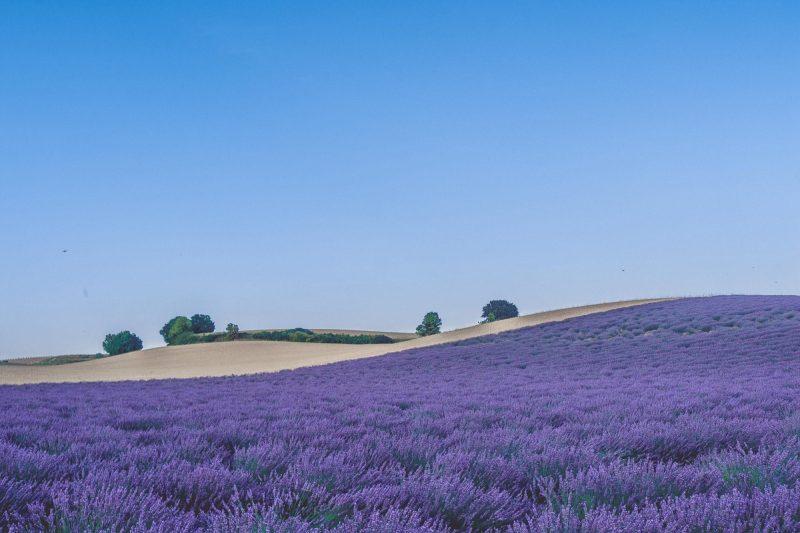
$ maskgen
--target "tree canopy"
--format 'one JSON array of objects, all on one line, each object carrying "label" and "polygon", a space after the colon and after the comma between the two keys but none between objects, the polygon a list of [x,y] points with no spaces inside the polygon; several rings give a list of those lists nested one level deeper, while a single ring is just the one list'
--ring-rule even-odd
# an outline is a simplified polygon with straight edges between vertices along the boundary
[{"label": "tree canopy", "polygon": [[440,333],[442,322],[437,312],[427,312],[424,317],[421,324],[416,329],[416,333],[421,336],[426,336]]},{"label": "tree canopy", "polygon": [[226,334],[225,336],[226,340],[236,340],[239,336],[240,331],[238,325],[233,323],[229,323],[226,328]]},{"label": "tree canopy", "polygon": [[168,345],[173,344],[176,338],[183,333],[192,332],[192,323],[190,319],[184,316],[176,316],[165,324],[160,331],[160,333]]},{"label": "tree canopy", "polygon": [[191,329],[193,333],[212,333],[215,329],[215,324],[211,319],[209,315],[201,314],[196,314],[191,317]]},{"label": "tree canopy", "polygon": [[482,317],[485,322],[492,322],[496,320],[501,320],[518,316],[519,314],[517,307],[512,303],[505,300],[492,300],[482,308]]},{"label": "tree canopy", "polygon": [[103,345],[103,349],[110,355],[116,355],[141,350],[143,346],[142,340],[136,335],[127,330],[118,333],[106,335]]}]

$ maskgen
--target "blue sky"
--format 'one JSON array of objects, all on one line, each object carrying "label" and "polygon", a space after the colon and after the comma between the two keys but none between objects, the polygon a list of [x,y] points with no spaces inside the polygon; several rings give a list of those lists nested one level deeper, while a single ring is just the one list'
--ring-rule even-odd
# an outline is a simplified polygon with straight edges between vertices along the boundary
[{"label": "blue sky", "polygon": [[609,300],[666,295],[800,292],[800,32],[800,8],[794,2],[549,2],[235,2],[0,2],[0,356],[97,352],[105,333],[130,328],[150,346],[161,344],[157,329],[174,314],[209,313],[221,327],[232,321],[243,327],[340,327],[411,330],[427,310],[438,310],[447,329],[475,323],[488,299],[509,298],[524,312]]}]

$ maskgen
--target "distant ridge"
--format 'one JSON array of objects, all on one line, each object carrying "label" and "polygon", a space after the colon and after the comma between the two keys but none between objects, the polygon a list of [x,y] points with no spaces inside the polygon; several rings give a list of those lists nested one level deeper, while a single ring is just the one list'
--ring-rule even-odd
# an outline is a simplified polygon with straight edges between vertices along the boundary
[{"label": "distant ridge", "polygon": [[[36,383],[114,381],[159,379],[213,377],[273,372],[382,355],[390,353],[454,342],[621,308],[667,301],[676,298],[658,298],[621,301],[582,306],[536,313],[391,344],[357,345],[304,343],[269,341],[250,341],[187,345],[156,348],[73,364],[50,366],[0,365],[0,384],[32,384]],[[353,330],[314,330],[340,332]]]}]

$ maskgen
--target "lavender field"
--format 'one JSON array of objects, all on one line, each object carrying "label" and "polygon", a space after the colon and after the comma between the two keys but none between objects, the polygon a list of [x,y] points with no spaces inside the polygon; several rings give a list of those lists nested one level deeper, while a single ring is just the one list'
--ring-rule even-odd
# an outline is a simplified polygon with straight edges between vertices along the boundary
[{"label": "lavender field", "polygon": [[357,361],[249,377],[143,382],[15,386],[0,387],[0,531],[305,531],[311,529],[343,531],[763,531],[800,530],[800,297],[716,297],[675,301],[629,308],[447,345]]}]

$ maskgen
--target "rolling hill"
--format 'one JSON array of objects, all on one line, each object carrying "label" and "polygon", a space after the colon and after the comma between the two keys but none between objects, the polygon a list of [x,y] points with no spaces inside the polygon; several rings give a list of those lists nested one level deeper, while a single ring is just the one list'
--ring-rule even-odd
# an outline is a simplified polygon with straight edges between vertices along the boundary
[{"label": "rolling hill", "polygon": [[[49,366],[0,366],[0,384],[13,384],[57,382],[105,381],[207,377],[270,372],[375,356],[404,350],[453,342],[558,320],[630,306],[662,301],[657,299],[624,301],[592,305],[538,313],[442,333],[438,335],[421,338],[404,334],[391,332],[386,334],[402,341],[394,344],[364,345],[316,344],[270,341],[248,341],[163,347],[67,365]],[[318,332],[356,333],[356,330],[314,330]]]},{"label": "rolling hill", "polygon": [[800,296],[687,298],[636,306],[371,358],[268,374],[180,380],[0,386],[0,529],[27,531],[337,531],[411,532],[492,531],[534,532],[677,531],[798,531],[800,522]]}]

